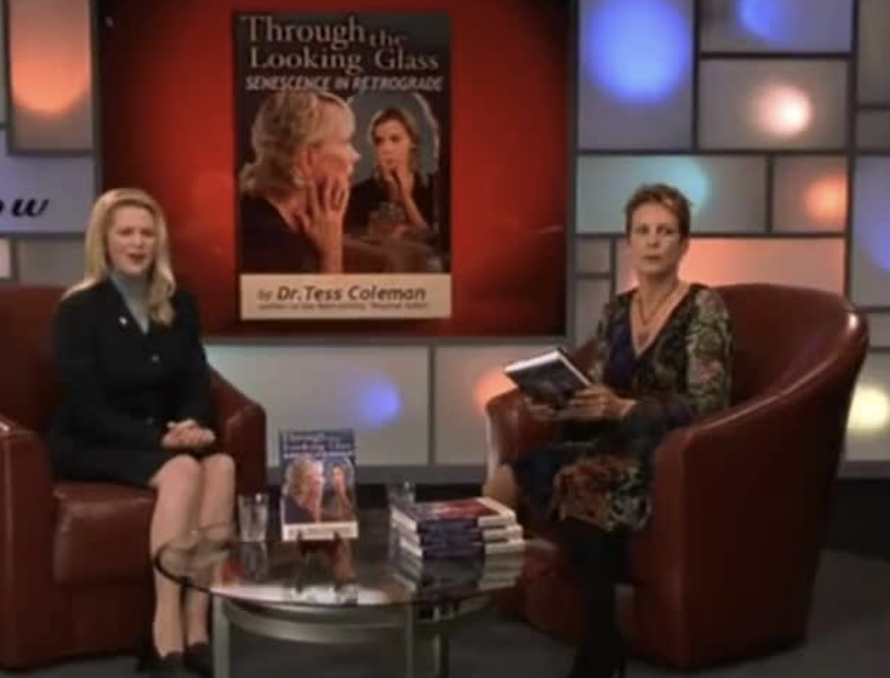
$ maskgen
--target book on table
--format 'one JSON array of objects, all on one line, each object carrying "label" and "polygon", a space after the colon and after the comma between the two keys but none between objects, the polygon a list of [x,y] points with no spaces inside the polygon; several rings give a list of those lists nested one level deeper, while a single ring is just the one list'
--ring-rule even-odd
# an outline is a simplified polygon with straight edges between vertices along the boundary
[{"label": "book on table", "polygon": [[281,539],[286,540],[332,540],[337,537],[349,539],[358,537],[358,525],[355,489],[355,467],[356,451],[354,431],[350,429],[328,430],[279,430],[279,458],[283,474],[281,498]]},{"label": "book on table", "polygon": [[405,531],[417,533],[423,532],[496,528],[508,527],[516,524],[516,514],[512,509],[489,497],[473,497],[462,499],[418,502],[390,507],[391,521]]},{"label": "book on table", "polygon": [[421,560],[432,559],[457,559],[474,557],[483,558],[504,555],[516,555],[525,552],[526,541],[521,538],[498,542],[444,542],[421,545],[404,537],[399,537],[399,548],[416,558]]},{"label": "book on table", "polygon": [[473,497],[462,499],[416,503],[391,508],[391,528],[394,532],[400,549],[421,560],[432,558],[451,559],[521,553],[525,547],[522,528],[516,521],[515,511],[489,497]]},{"label": "book on table", "polygon": [[418,546],[475,543],[483,544],[494,543],[500,543],[523,538],[523,527],[518,524],[485,528],[481,528],[477,526],[466,526],[460,525],[449,528],[445,526],[440,529],[430,529],[419,531],[409,529],[403,524],[394,519],[391,523],[391,529],[395,530],[400,537]]},{"label": "book on table", "polygon": [[403,550],[393,570],[394,578],[409,590],[430,593],[449,591],[453,592],[456,587],[465,587],[471,590],[483,590],[509,587],[515,585],[521,574],[524,560],[521,556],[501,556],[493,558],[467,557],[462,559],[444,558],[417,558]]},{"label": "book on table", "polygon": [[503,367],[504,374],[514,382],[521,392],[536,401],[559,409],[563,408],[576,392],[592,385],[592,381],[583,369],[576,364],[563,348],[558,347],[531,357],[513,361]]}]

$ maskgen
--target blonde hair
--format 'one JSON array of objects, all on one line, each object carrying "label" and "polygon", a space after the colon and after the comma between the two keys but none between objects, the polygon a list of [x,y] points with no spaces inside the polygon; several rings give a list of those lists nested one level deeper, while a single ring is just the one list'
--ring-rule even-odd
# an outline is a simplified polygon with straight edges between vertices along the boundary
[{"label": "blonde hair", "polygon": [[300,456],[293,461],[288,467],[286,471],[286,478],[285,482],[287,494],[296,498],[303,497],[307,487],[306,482],[310,477],[314,470],[323,476],[323,461],[314,458],[305,456]]},{"label": "blonde hair", "polygon": [[[251,142],[255,160],[244,165],[239,176],[240,191],[253,195],[267,194],[284,199],[303,186],[302,178],[295,173],[294,160],[297,152],[322,142],[344,124],[353,129],[355,124],[353,113],[346,102],[335,94],[312,88],[279,90],[268,96],[260,106],[251,128]],[[332,107],[339,115],[329,114]]]},{"label": "blonde hair", "polygon": [[108,278],[110,272],[107,248],[107,237],[114,220],[115,213],[119,208],[129,206],[144,209],[152,215],[156,231],[156,241],[147,289],[147,307],[149,318],[165,326],[171,324],[175,315],[171,302],[176,286],[170,260],[168,230],[163,211],[158,202],[144,190],[136,188],[118,188],[107,191],[96,200],[91,212],[85,238],[85,270],[83,279],[68,289],[63,296],[67,297],[76,292],[90,288]]}]

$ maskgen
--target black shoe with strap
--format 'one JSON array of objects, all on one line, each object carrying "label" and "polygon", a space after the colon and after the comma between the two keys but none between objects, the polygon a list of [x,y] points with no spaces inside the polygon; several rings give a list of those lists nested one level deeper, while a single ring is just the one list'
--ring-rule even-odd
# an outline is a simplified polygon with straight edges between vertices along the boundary
[{"label": "black shoe with strap", "polygon": [[610,659],[603,657],[593,657],[579,653],[576,657],[570,672],[568,678],[625,678],[626,672],[626,658],[622,655]]},{"label": "black shoe with strap", "polygon": [[170,652],[161,657],[152,643],[141,653],[137,660],[136,670],[139,672],[148,672],[151,678],[185,678],[186,676],[182,652]]},{"label": "black shoe with strap", "polygon": [[205,678],[213,678],[213,659],[210,645],[206,641],[192,644],[186,646],[183,658],[184,667]]}]

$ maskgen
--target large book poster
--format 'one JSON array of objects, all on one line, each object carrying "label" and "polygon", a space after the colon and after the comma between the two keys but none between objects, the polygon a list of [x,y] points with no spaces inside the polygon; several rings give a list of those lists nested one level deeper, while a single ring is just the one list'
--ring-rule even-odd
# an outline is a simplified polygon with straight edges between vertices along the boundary
[{"label": "large book poster", "polygon": [[447,15],[239,13],[235,15],[237,233],[240,318],[246,320],[438,318],[451,316],[451,239],[449,213],[450,175],[450,35]]}]

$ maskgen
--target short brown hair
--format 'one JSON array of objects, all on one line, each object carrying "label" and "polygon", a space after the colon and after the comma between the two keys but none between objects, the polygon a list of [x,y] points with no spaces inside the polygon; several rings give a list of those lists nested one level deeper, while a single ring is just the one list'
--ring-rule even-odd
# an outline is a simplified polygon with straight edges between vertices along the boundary
[{"label": "short brown hair", "polygon": [[643,205],[651,203],[659,204],[667,209],[677,218],[681,239],[686,239],[690,236],[691,204],[684,194],[675,187],[662,183],[642,185],[634,192],[625,205],[625,232],[628,237],[631,231],[633,213]]}]

